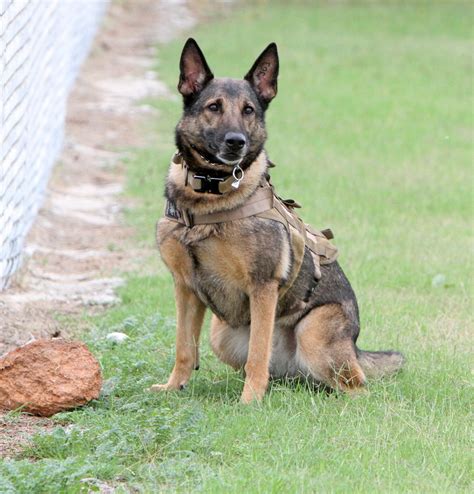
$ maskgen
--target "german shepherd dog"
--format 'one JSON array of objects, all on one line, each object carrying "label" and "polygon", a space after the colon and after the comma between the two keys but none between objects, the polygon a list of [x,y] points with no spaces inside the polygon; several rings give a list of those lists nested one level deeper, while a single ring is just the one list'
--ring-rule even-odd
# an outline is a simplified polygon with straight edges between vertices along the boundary
[{"label": "german shepherd dog", "polygon": [[[287,227],[281,222],[255,215],[229,220],[225,216],[250,203],[260,187],[269,181],[268,169],[271,165],[264,150],[266,135],[264,116],[270,102],[276,96],[279,65],[277,46],[272,42],[259,56],[243,80],[214,77],[197,43],[189,38],[182,51],[178,89],[184,100],[184,112],[176,128],[177,153],[171,165],[166,185],[167,213],[157,224],[157,240],[161,256],[174,277],[177,314],[176,363],[166,384],[151,386],[154,391],[184,389],[194,369],[199,368],[199,340],[206,306],[212,310],[211,345],[218,358],[235,369],[243,369],[246,375],[240,402],[246,403],[263,398],[270,378],[302,377],[334,389],[349,391],[363,388],[367,377],[377,377],[396,372],[402,366],[403,356],[396,352],[370,352],[358,350],[356,343],[359,332],[358,306],[353,290],[337,261],[322,265],[315,284],[315,260],[306,246],[300,267],[290,286],[283,290],[293,269],[296,256]],[[188,218],[207,216],[215,220],[194,225]],[[228,190],[222,191],[217,185],[229,179],[234,180]]]}]

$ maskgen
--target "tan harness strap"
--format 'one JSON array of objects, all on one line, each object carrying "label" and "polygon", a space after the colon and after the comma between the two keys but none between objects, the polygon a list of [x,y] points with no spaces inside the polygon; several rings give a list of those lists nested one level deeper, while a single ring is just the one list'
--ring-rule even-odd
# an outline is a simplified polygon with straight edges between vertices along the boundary
[{"label": "tan harness strap", "polygon": [[257,215],[260,218],[273,220],[283,224],[290,237],[290,241],[292,248],[293,255],[291,271],[285,283],[279,288],[279,297],[282,297],[294,283],[300,271],[304,259],[305,243],[305,230],[302,221],[299,228],[297,228],[288,222],[286,216],[283,216],[276,206],[279,200],[275,197],[273,209],[264,212]]},{"label": "tan harness strap", "polygon": [[175,204],[169,201],[166,203],[165,215],[170,219],[189,227],[196,225],[213,224],[226,222],[241,219],[260,214],[273,208],[274,197],[273,190],[269,185],[263,187],[259,187],[256,191],[245,204],[235,209],[226,211],[219,211],[214,213],[190,215],[187,210],[183,210],[176,208]]},{"label": "tan harness strap", "polygon": [[253,216],[273,208],[273,191],[271,187],[259,187],[246,204],[232,210],[192,216],[194,225],[207,224],[212,224],[236,220]]},{"label": "tan harness strap", "polygon": [[295,214],[290,211],[287,206],[278,199],[274,200],[274,209],[280,213],[271,218],[283,223],[288,229],[289,225],[298,231],[304,239],[306,245],[312,253],[319,257],[317,264],[328,264],[337,259],[338,249],[329,242],[328,237],[333,238],[332,231],[328,229],[321,232],[312,228],[310,225],[306,224]]},{"label": "tan harness strap", "polygon": [[[291,213],[284,204],[277,198],[274,199],[274,207],[272,210],[259,215],[258,216],[278,221],[284,225],[290,236],[290,241],[293,253],[293,261],[291,271],[285,283],[279,288],[279,298],[283,297],[285,294],[294,283],[301,269],[303,262],[305,249],[307,238],[305,225],[301,219]],[[320,277],[319,265],[315,268]]]}]

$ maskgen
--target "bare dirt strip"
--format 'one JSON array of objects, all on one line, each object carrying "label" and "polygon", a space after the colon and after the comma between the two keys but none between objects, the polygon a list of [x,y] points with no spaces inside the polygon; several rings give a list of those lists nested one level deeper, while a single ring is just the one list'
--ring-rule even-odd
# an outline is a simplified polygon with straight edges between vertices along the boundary
[{"label": "bare dirt strip", "polygon": [[[130,0],[112,3],[97,36],[89,58],[84,65],[69,101],[65,145],[51,179],[44,203],[27,240],[24,266],[7,291],[0,293],[0,355],[37,337],[68,336],[67,321],[74,317],[76,329],[80,321],[79,314],[97,312],[118,301],[114,290],[123,283],[122,274],[136,268],[143,256],[152,254],[136,248],[130,240],[133,232],[123,221],[124,198],[120,196],[124,185],[124,168],[122,162],[129,149],[146,144],[147,136],[143,135],[144,122],[153,115],[153,109],[142,102],[146,98],[168,93],[153,69],[156,44],[179,35],[194,24],[199,4],[176,1]],[[52,427],[51,421],[17,414],[0,414],[0,456],[12,456],[19,452],[33,432]]]}]

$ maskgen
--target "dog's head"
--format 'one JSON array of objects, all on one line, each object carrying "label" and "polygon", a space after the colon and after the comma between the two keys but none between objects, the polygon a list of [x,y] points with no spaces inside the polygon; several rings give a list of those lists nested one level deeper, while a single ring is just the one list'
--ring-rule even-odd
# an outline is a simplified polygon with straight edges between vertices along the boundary
[{"label": "dog's head", "polygon": [[218,164],[220,168],[239,165],[244,169],[250,165],[262,151],[266,137],[264,114],[270,102],[276,95],[279,64],[276,44],[272,43],[261,53],[246,76],[241,80],[214,77],[196,41],[190,38],[184,46],[180,61],[180,75],[178,89],[183,96],[184,104],[183,116],[176,128],[176,136],[177,146],[188,160],[199,159],[199,156],[206,158],[200,161],[200,165],[206,167],[206,160]]}]

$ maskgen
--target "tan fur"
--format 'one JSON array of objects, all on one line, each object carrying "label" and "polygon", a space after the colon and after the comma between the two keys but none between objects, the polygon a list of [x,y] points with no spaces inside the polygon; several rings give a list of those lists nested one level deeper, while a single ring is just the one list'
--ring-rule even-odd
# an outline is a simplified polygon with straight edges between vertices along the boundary
[{"label": "tan fur", "polygon": [[297,344],[297,358],[302,369],[306,369],[307,374],[331,387],[348,390],[365,385],[365,376],[358,362],[353,343],[350,337],[344,337],[343,331],[345,327],[345,317],[339,304],[329,304],[312,310],[295,328]]},{"label": "tan fur", "polygon": [[241,255],[241,247],[233,244],[229,244],[225,236],[212,239],[206,242],[199,250],[199,255],[200,262],[206,265],[212,266],[217,275],[227,284],[243,289],[247,292],[250,290],[251,282],[249,276],[246,257]]},{"label": "tan fur", "polygon": [[157,232],[160,244],[160,251],[163,259],[172,273],[176,283],[179,283],[188,287],[191,287],[191,281],[190,276],[192,272],[192,262],[183,245],[174,238],[170,237],[169,234],[176,230],[176,224],[169,221],[161,221]]},{"label": "tan fur", "polygon": [[150,388],[154,391],[180,389],[187,385],[193,369],[199,367],[199,339],[205,311],[205,306],[192,290],[189,277],[191,271],[189,258],[180,244],[168,238],[162,245],[162,254],[174,276],[177,313],[176,359],[174,368],[167,383],[163,385],[155,385]]}]

